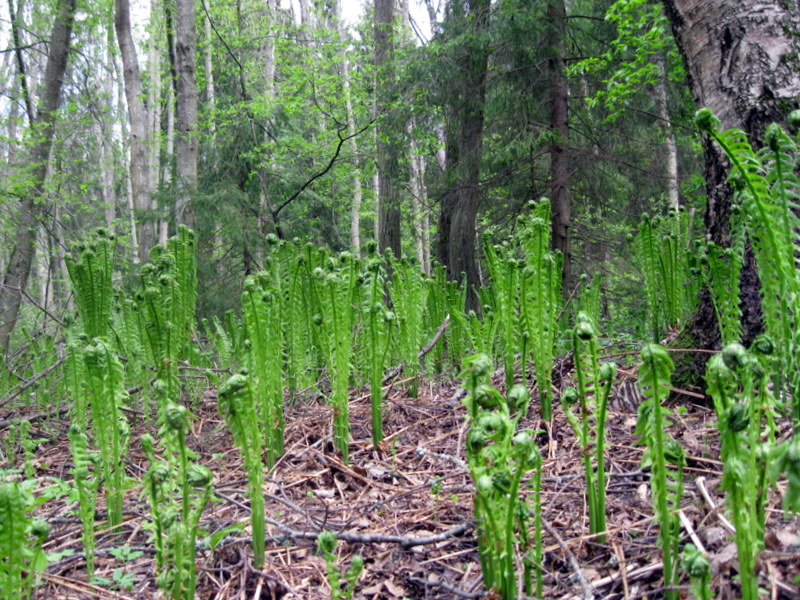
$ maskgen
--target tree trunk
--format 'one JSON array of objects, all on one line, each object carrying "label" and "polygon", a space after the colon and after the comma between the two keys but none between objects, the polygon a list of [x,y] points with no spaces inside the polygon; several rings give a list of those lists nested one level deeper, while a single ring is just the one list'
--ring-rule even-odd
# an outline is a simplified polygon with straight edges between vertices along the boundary
[{"label": "tree trunk", "polygon": [[[360,214],[363,197],[360,162],[356,137],[355,123],[352,106],[349,59],[346,54],[343,58],[342,76],[343,93],[345,105],[350,150],[352,155],[353,165],[352,181],[353,191],[353,200],[351,205],[350,244],[352,250],[356,256],[360,256],[361,249],[360,228]],[[344,32],[340,30],[340,37]]]},{"label": "tree trunk", "polygon": [[198,148],[197,127],[198,119],[197,104],[198,98],[196,82],[196,11],[195,0],[177,0],[176,21],[175,54],[177,75],[176,84],[176,166],[177,182],[176,223],[185,224],[191,228],[195,226],[194,211],[189,205],[197,186],[197,164]]},{"label": "tree trunk", "polygon": [[46,208],[45,181],[49,156],[54,136],[56,115],[60,100],[69,52],[76,5],[76,0],[59,0],[56,11],[56,15],[50,40],[42,92],[36,116],[31,126],[30,177],[30,188],[21,201],[19,222],[15,228],[14,244],[4,276],[2,295],[0,303],[0,348],[5,356],[8,352],[10,337],[18,317],[23,291],[26,287],[31,270],[39,221]]},{"label": "tree trunk", "polygon": [[466,14],[460,6],[453,5],[451,19],[461,21],[466,29],[465,41],[460,50],[458,91],[453,112],[458,132],[452,132],[452,121],[448,135],[448,145],[446,158],[449,173],[445,176],[447,188],[443,197],[439,223],[439,256],[444,259],[449,279],[460,280],[466,274],[467,288],[467,309],[478,309],[477,290],[480,286],[480,278],[476,258],[476,222],[480,199],[480,174],[487,70],[489,53],[485,39],[489,24],[490,0],[469,0],[466,6]]},{"label": "tree trunk", "polygon": [[[115,29],[123,65],[123,74],[130,126],[130,157],[129,166],[130,188],[135,213],[149,209],[149,177],[147,120],[143,102],[141,77],[135,44],[131,32],[130,9],[129,0],[115,0]],[[140,223],[137,228],[140,260],[146,262],[148,255],[148,248],[152,241],[152,227]],[[134,218],[138,221],[140,214],[134,214]]]},{"label": "tree trunk", "polygon": [[378,235],[379,250],[383,251],[387,249],[391,250],[395,257],[399,257],[401,252],[401,238],[400,234],[401,220],[399,184],[399,166],[396,119],[392,106],[394,95],[394,30],[393,21],[395,5],[394,0],[375,0],[374,30],[375,50],[375,62],[377,73],[377,102],[378,106],[377,141],[377,164],[379,179],[379,193],[378,198],[380,227]]},{"label": "tree trunk", "polygon": [[676,139],[670,117],[667,86],[668,82],[664,55],[660,53],[655,56],[655,62],[659,73],[655,91],[659,117],[664,134],[665,162],[665,176],[667,183],[667,194],[669,205],[674,208],[678,208],[680,204],[680,194],[678,174],[678,152]]},{"label": "tree trunk", "polygon": [[[771,122],[783,122],[800,97],[800,41],[794,32],[800,19],[800,7],[797,3],[774,0],[752,3],[729,0],[663,0],[679,48],[685,60],[690,88],[697,107],[709,107],[720,120],[723,130],[736,127],[744,130],[755,145],[760,144],[766,127]],[[723,247],[730,246],[729,216],[731,208],[732,192],[727,183],[729,165],[717,147],[704,137],[703,142],[707,199],[705,226],[707,239]],[[740,281],[743,316],[743,343],[748,344],[761,330],[759,286],[752,254],[747,251]],[[705,349],[719,347],[720,336],[708,290],[701,293],[699,308],[687,327],[692,342]],[[703,372],[706,355],[698,355],[687,376],[698,381]]]},{"label": "tree trunk", "polygon": [[550,127],[551,139],[550,146],[551,204],[552,208],[551,219],[551,244],[553,249],[561,252],[563,256],[562,271],[563,291],[568,294],[568,280],[571,270],[570,232],[571,222],[571,196],[569,188],[569,149],[568,108],[569,92],[566,71],[565,31],[566,15],[564,0],[549,0],[547,8],[549,34],[550,58],[548,59],[550,108]]},{"label": "tree trunk", "polygon": [[[150,142],[148,150],[148,188],[150,195],[148,199],[148,208],[153,215],[159,213],[154,193],[158,190],[161,158],[162,81],[161,74],[161,60],[164,36],[163,22],[160,11],[159,0],[150,0],[150,34],[148,42],[148,71],[149,75],[148,88],[148,133]],[[161,214],[159,219],[147,224],[153,238],[157,237],[155,232],[161,228],[165,220],[166,215]]]}]

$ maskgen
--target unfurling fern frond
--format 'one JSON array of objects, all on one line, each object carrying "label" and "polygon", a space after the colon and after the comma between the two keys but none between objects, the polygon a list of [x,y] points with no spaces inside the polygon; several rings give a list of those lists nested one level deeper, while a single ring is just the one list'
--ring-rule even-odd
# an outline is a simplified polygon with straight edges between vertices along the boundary
[{"label": "unfurling fern frond", "polygon": [[[641,352],[642,363],[639,370],[639,387],[645,400],[640,405],[636,432],[648,449],[644,458],[650,462],[652,469],[651,485],[655,512],[660,524],[659,538],[663,557],[664,584],[667,589],[666,597],[673,600],[678,598],[678,592],[674,588],[678,581],[678,546],[680,530],[676,510],[680,507],[683,467],[685,460],[682,448],[666,435],[667,424],[666,411],[662,404],[668,397],[673,364],[666,350],[658,345],[649,344]],[[668,463],[675,467],[672,471],[668,471]]]},{"label": "unfurling fern frond", "polygon": [[38,574],[46,568],[47,563],[42,547],[46,539],[49,529],[48,525],[41,521],[35,521],[29,518],[25,493],[17,482],[0,483],[0,592],[5,600],[19,600],[30,597],[30,592]]},{"label": "unfurling fern frond", "polygon": [[91,338],[107,335],[111,316],[113,297],[112,275],[116,242],[116,237],[104,228],[97,228],[93,241],[78,243],[73,249],[73,256],[66,257],[66,263],[75,294],[76,303],[84,332]]},{"label": "unfurling fern frond", "polygon": [[264,501],[262,486],[261,436],[258,424],[257,410],[253,394],[252,384],[248,375],[240,373],[230,377],[218,391],[219,409],[243,455],[248,478],[248,490],[251,506],[252,545],[254,553],[254,563],[257,569],[263,566],[265,546]]}]

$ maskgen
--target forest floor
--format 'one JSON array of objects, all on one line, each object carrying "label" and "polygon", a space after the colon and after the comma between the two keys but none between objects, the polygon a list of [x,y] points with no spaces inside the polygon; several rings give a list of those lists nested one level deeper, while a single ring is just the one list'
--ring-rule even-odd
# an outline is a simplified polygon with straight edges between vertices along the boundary
[{"label": "forest floor", "polygon": [[[353,554],[363,555],[366,565],[356,588],[355,599],[450,599],[488,597],[483,587],[472,519],[472,484],[464,463],[465,411],[456,382],[426,379],[417,398],[408,397],[399,381],[388,390],[385,440],[379,452],[371,449],[369,396],[356,390],[351,397],[352,444],[349,467],[336,458],[331,439],[331,410],[322,398],[309,398],[287,407],[286,452],[266,481],[267,553],[263,571],[254,571],[247,529],[234,531],[215,547],[198,550],[198,599],[330,599],[324,559],[315,553],[315,534],[323,529],[337,532],[343,569]],[[649,496],[648,471],[640,468],[643,447],[635,445],[636,393],[628,380],[615,388],[607,421],[608,535],[603,544],[589,536],[581,456],[575,437],[559,407],[551,425],[532,417],[521,426],[537,430],[543,456],[544,598],[575,599],[597,598],[656,599],[663,596],[656,524]],[[103,585],[87,583],[76,503],[60,496],[37,507],[36,514],[52,523],[46,552],[76,551],[50,565],[34,595],[37,599],[82,598],[156,598],[153,546],[145,525],[149,509],[138,485],[127,493],[123,531],[98,535],[97,576],[105,579]],[[670,402],[675,411],[669,433],[687,449],[682,541],[702,545],[712,561],[714,596],[721,599],[738,597],[736,549],[723,517],[717,430],[713,411],[689,396],[678,395]],[[207,389],[194,401],[191,445],[199,459],[214,472],[216,498],[205,509],[198,539],[248,520],[246,480],[239,453],[217,411],[215,390]],[[775,491],[770,499],[766,545],[759,565],[763,590],[771,600],[800,598],[795,583],[800,573],[800,521],[785,520]],[[50,477],[70,479],[71,458],[66,434],[68,423],[55,423],[56,435],[36,449],[34,464],[44,486]],[[140,480],[147,463],[136,435],[153,427],[134,423],[127,473]],[[791,434],[788,422],[781,427],[783,440]]]}]

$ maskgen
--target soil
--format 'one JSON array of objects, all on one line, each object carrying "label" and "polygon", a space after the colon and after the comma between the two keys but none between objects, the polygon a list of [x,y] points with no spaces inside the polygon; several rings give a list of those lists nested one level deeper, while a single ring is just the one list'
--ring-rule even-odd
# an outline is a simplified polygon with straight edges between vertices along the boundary
[{"label": "soil", "polygon": [[[491,597],[483,586],[472,518],[472,482],[463,464],[466,414],[457,382],[439,379],[423,381],[417,398],[408,397],[400,380],[387,391],[386,439],[377,451],[371,446],[369,398],[363,389],[351,394],[352,439],[349,465],[344,465],[334,451],[331,436],[331,410],[322,397],[305,397],[286,407],[286,453],[266,479],[267,555],[262,571],[253,570],[248,527],[233,530],[212,549],[208,544],[197,552],[197,597],[206,600],[241,599],[330,599],[324,559],[315,553],[315,535],[324,529],[336,532],[340,540],[337,550],[344,569],[354,553],[363,556],[366,564],[356,587],[355,599],[446,599]],[[608,536],[603,544],[589,535],[581,457],[575,437],[558,405],[552,423],[539,421],[534,407],[522,426],[537,431],[543,457],[544,579],[544,598],[573,599],[599,598],[656,599],[664,595],[659,551],[648,486],[649,471],[640,467],[643,450],[634,437],[638,396],[625,371],[613,394],[606,431]],[[63,495],[37,506],[36,515],[51,523],[46,552],[75,551],[50,564],[33,596],[38,599],[87,598],[156,599],[153,545],[147,528],[149,509],[138,483],[127,491],[123,530],[111,534],[99,527],[96,575],[112,580],[126,574],[131,588],[113,590],[87,582],[76,503]],[[712,563],[714,597],[723,599],[738,597],[736,547],[725,525],[716,421],[713,411],[693,397],[676,393],[670,403],[673,415],[669,433],[684,446],[688,457],[683,504],[682,543],[702,544]],[[216,495],[201,519],[199,541],[236,524],[250,522],[245,478],[240,456],[217,410],[215,389],[205,389],[186,401],[195,416],[190,441],[198,461],[214,472]],[[761,587],[770,599],[800,599],[800,523],[781,512],[779,486],[770,495],[766,544],[759,563]],[[71,460],[66,432],[69,424],[62,416],[35,424],[50,437],[37,448],[33,461],[41,492],[53,482],[52,478],[71,479]],[[127,463],[128,474],[139,481],[147,464],[137,438],[154,426],[132,419],[132,440]],[[123,562],[110,551],[127,546],[136,557]],[[789,422],[781,424],[782,440],[791,435]],[[681,597],[689,597],[687,580],[682,579]]]}]

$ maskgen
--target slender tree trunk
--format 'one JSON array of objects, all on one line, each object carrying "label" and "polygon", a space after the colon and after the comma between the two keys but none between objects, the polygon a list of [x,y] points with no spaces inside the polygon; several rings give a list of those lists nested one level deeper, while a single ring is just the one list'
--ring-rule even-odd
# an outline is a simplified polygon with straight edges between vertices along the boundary
[{"label": "slender tree trunk", "polygon": [[380,225],[378,242],[380,251],[388,249],[398,258],[401,253],[401,221],[399,179],[399,152],[397,138],[396,116],[392,107],[395,86],[394,61],[394,0],[375,0],[374,11],[375,64],[377,71],[377,100],[379,117],[377,127],[377,162],[379,181],[379,191],[378,200]]},{"label": "slender tree trunk", "polygon": [[[565,48],[566,22],[566,13],[564,0],[549,0],[547,10],[551,55],[548,60],[550,107],[550,126],[551,134],[550,151],[551,199],[552,207],[551,226],[552,230],[551,243],[553,249],[561,252],[563,256],[562,271],[562,281],[566,284],[571,271],[570,235],[572,202],[569,187],[569,147],[568,108],[569,92],[566,74],[566,52]],[[568,294],[568,285],[563,285],[563,291]]]},{"label": "slender tree trunk", "polygon": [[198,149],[197,126],[198,120],[197,105],[196,66],[195,68],[197,39],[196,28],[196,9],[195,0],[177,0],[176,21],[175,52],[177,76],[176,85],[176,114],[177,118],[176,139],[176,163],[177,183],[176,222],[194,228],[195,223],[194,209],[189,205],[197,187],[197,167]]},{"label": "slender tree trunk", "polygon": [[[123,67],[123,74],[130,126],[130,160],[129,165],[130,191],[133,200],[134,218],[138,221],[141,213],[149,208],[149,175],[147,119],[143,102],[141,77],[135,44],[131,32],[130,9],[129,0],[115,0],[115,29]],[[152,241],[152,226],[138,224],[139,260],[146,261],[148,256],[148,248]]]},{"label": "slender tree trunk", "polygon": [[665,162],[665,175],[667,183],[667,194],[670,207],[677,208],[680,204],[678,170],[678,154],[676,138],[671,122],[668,99],[666,66],[663,54],[659,53],[654,57],[659,74],[655,90],[659,116],[664,134]]},{"label": "slender tree trunk", "polygon": [[148,201],[148,207],[152,214],[160,214],[160,218],[148,226],[153,230],[152,237],[158,237],[158,243],[162,243],[160,232],[168,223],[168,217],[160,211],[155,199],[155,193],[158,189],[160,181],[161,143],[162,98],[161,51],[165,38],[159,0],[150,0],[150,33],[148,53],[148,70],[149,74],[148,91],[148,114],[149,118],[148,127],[150,143],[149,148],[149,176],[148,187],[150,194]]},{"label": "slender tree trunk", "polygon": [[12,40],[15,49],[14,54],[16,59],[17,69],[17,75],[29,125],[32,123],[35,117],[32,100],[28,85],[28,81],[23,54],[23,45],[21,36],[19,23],[22,13],[22,1],[16,11],[12,0],[8,0],[8,5],[9,15],[11,19],[11,26]]},{"label": "slender tree trunk", "polygon": [[39,221],[46,208],[46,198],[45,181],[49,157],[55,131],[55,122],[67,64],[77,0],[58,0],[45,70],[44,83],[35,118],[31,125],[30,180],[30,188],[21,201],[19,221],[15,228],[14,245],[4,276],[2,294],[0,298],[0,348],[5,356],[8,352],[10,337],[17,320],[21,303],[22,291],[26,288],[31,269]]},{"label": "slender tree trunk", "polygon": [[101,141],[100,147],[101,155],[101,195],[104,206],[104,219],[107,227],[112,228],[116,217],[116,195],[114,189],[114,145],[113,110],[112,110],[115,92],[113,84],[113,78],[109,75],[114,72],[113,54],[112,50],[113,38],[109,30],[105,52],[106,72],[101,85],[109,107],[104,113],[103,122],[98,124],[97,129],[98,137]]},{"label": "slender tree trunk", "polygon": [[[709,107],[720,120],[723,129],[735,127],[742,128],[756,145],[760,144],[766,127],[771,122],[784,123],[790,109],[796,107],[800,92],[800,40],[795,33],[800,19],[800,7],[797,2],[771,0],[753,3],[730,0],[664,0],[664,5],[680,50],[685,60],[690,88],[697,107]],[[706,138],[703,142],[707,199],[705,226],[707,239],[723,247],[730,246],[729,218],[732,205],[732,192],[727,183],[729,167],[718,148]],[[740,282],[743,314],[743,343],[748,344],[761,329],[759,285],[752,253],[747,252]],[[718,348],[720,337],[709,293],[704,290],[696,313],[686,329],[700,348]],[[690,376],[698,380],[706,362],[701,358],[695,361]]]},{"label": "slender tree trunk", "polygon": [[214,45],[212,42],[213,36],[210,15],[210,5],[209,0],[202,0],[203,4],[204,43],[203,54],[205,77],[206,84],[205,89],[207,108],[209,115],[209,144],[211,148],[216,148],[216,95],[213,65],[213,51]]},{"label": "slender tree trunk", "polygon": [[440,217],[440,252],[445,261],[449,279],[459,280],[466,274],[467,286],[467,309],[478,309],[477,291],[480,286],[480,276],[476,256],[476,222],[480,199],[480,175],[487,71],[489,52],[485,34],[488,30],[491,4],[489,0],[469,0],[466,7],[467,13],[455,13],[452,18],[462,20],[468,29],[464,44],[460,51],[460,92],[456,110],[458,130],[455,144],[457,152],[447,149],[447,159],[451,167],[446,177],[448,188],[443,199]]},{"label": "slender tree trunk", "polygon": [[361,251],[360,228],[360,214],[363,197],[360,162],[355,133],[355,124],[352,105],[350,77],[350,64],[345,52],[343,63],[343,90],[349,139],[350,150],[353,158],[353,171],[352,175],[353,199],[351,206],[350,245],[353,252],[359,257]]}]

